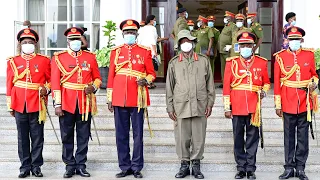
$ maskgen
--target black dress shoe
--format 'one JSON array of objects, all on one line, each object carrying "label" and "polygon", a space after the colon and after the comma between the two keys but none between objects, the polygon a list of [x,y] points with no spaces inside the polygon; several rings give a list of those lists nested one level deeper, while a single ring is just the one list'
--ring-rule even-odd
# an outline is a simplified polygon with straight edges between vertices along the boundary
[{"label": "black dress shoe", "polygon": [[30,171],[23,171],[22,173],[21,171],[18,177],[21,178],[27,178],[25,177],[30,176]]},{"label": "black dress shoe", "polygon": [[189,175],[190,175],[190,161],[183,161],[185,160],[181,161],[181,166],[179,172],[174,176],[177,178],[184,178]]},{"label": "black dress shoe", "polygon": [[298,170],[296,173],[296,177],[297,177],[301,180],[309,180],[304,171],[302,170]]},{"label": "black dress shoe", "polygon": [[125,177],[129,175],[132,175],[133,173],[133,172],[131,169],[126,171],[121,171],[120,173],[116,174],[116,178],[120,178]]},{"label": "black dress shoe", "polygon": [[134,175],[135,178],[143,178],[143,176],[140,171],[134,171],[133,175]]},{"label": "black dress shoe", "polygon": [[71,178],[74,174],[75,176],[75,170],[67,170],[64,174],[63,178],[64,177],[65,178]]},{"label": "black dress shoe", "polygon": [[43,175],[40,168],[35,168],[37,169],[32,170],[32,175],[36,177],[43,177]]},{"label": "black dress shoe", "polygon": [[280,179],[288,179],[292,177],[294,177],[294,169],[287,169],[283,172],[284,173],[280,175],[279,178]]},{"label": "black dress shoe", "polygon": [[256,179],[256,177],[255,172],[249,171],[247,173],[247,179]]},{"label": "black dress shoe", "polygon": [[192,175],[197,179],[204,179],[204,175],[202,173],[200,169],[200,160],[192,160]]},{"label": "black dress shoe", "polygon": [[77,171],[76,169],[76,174],[81,176],[84,177],[90,177],[90,173],[87,172],[86,169],[78,169]]},{"label": "black dress shoe", "polygon": [[235,179],[242,179],[246,176],[246,172],[242,171],[238,171],[235,176]]}]

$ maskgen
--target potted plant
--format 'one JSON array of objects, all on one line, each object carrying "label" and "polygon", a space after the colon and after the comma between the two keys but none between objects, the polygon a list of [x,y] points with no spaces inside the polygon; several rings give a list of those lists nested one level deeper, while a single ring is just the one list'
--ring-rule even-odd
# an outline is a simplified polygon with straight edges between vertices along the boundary
[{"label": "potted plant", "polygon": [[[314,52],[316,65],[316,70],[319,78],[320,76],[320,48],[319,48]],[[319,82],[319,87],[318,87],[320,90],[320,84]]]},{"label": "potted plant", "polygon": [[115,23],[112,21],[106,21],[106,25],[102,26],[105,30],[103,30],[104,34],[108,39],[107,44],[108,45],[99,50],[96,50],[96,58],[99,68],[100,74],[102,79],[102,83],[100,87],[100,88],[105,89],[107,85],[108,76],[110,61],[110,56],[111,48],[115,46],[115,44],[113,44],[113,40],[115,40],[115,36],[116,37],[114,33],[116,30],[116,23]]}]

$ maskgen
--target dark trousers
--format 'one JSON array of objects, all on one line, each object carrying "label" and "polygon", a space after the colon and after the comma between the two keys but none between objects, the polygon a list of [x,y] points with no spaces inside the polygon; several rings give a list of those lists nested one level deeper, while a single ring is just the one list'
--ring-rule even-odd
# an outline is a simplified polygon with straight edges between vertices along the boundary
[{"label": "dark trousers", "polygon": [[[309,151],[309,135],[308,137],[309,127],[310,123],[307,120],[307,112],[302,113],[298,114],[293,114],[283,113],[284,123],[284,136],[285,158],[285,163],[284,168],[287,169],[291,169],[296,168],[296,170],[303,170],[305,169],[305,165],[308,157]],[[296,135],[297,137],[297,143],[296,140]]]},{"label": "dark trousers", "polygon": [[[115,122],[116,134],[116,140],[119,166],[122,171],[130,170],[131,169],[134,171],[140,171],[143,167],[144,163],[143,150],[143,135],[144,113],[144,109],[140,109],[140,112],[138,112],[138,108],[132,107],[114,107]],[[129,142],[130,138],[129,134],[130,128],[130,119],[131,119],[133,135],[133,143],[134,141],[132,160],[130,154],[130,147]]]},{"label": "dark trousers", "polygon": [[[15,112],[15,116],[18,133],[18,152],[21,164],[20,170],[21,172],[33,170],[43,165],[43,158],[42,154],[44,141],[44,123],[39,124],[38,118],[39,116],[39,112],[29,113],[24,112],[24,113]],[[30,138],[31,140],[31,152],[30,149]]]},{"label": "dark trousers", "polygon": [[[253,171],[253,173],[256,169],[256,155],[258,147],[259,139],[259,130],[257,127],[250,125],[251,117],[251,115],[245,116],[240,116],[234,115],[232,121],[233,125],[234,145],[234,154],[235,160],[237,164],[237,170],[240,171]],[[246,131],[246,139],[244,139],[244,134]]]},{"label": "dark trousers", "polygon": [[[87,160],[88,144],[90,135],[91,115],[90,113],[87,121],[82,121],[82,114],[79,114],[79,110],[77,105],[77,107],[74,114],[63,110],[65,116],[59,117],[60,127],[61,137],[63,145],[62,152],[62,157],[63,161],[66,165],[66,170],[83,169],[87,168],[85,164]],[[74,157],[74,129],[76,125],[76,131],[77,149]]]}]

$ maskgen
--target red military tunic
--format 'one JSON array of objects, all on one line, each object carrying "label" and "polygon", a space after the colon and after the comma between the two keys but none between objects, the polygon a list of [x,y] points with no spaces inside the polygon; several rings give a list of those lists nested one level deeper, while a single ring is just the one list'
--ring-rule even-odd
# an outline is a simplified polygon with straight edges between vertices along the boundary
[{"label": "red military tunic", "polygon": [[[153,65],[151,55],[150,49],[140,45],[135,44],[133,45],[122,45],[113,49],[111,52],[110,61],[107,89],[107,94],[108,102],[112,102],[112,106],[129,107],[138,107],[144,108],[150,104],[148,88],[142,87],[138,88],[137,80],[141,78],[145,78],[149,83],[153,81],[156,76]],[[140,100],[140,103],[137,101]],[[143,102],[142,104],[141,99]]]},{"label": "red military tunic", "polygon": [[[237,56],[235,57],[231,57],[227,59],[224,77],[223,94],[225,111],[229,111],[231,110],[233,115],[247,115],[256,113],[258,104],[260,108],[259,101],[258,93],[261,89],[266,92],[270,89],[270,82],[268,74],[268,60],[259,56],[252,56],[252,59],[250,61],[246,61],[241,57]],[[232,111],[231,109],[232,105]]]},{"label": "red military tunic", "polygon": [[[88,51],[80,51],[76,54],[75,52],[69,50],[56,53],[52,59],[52,86],[53,98],[55,106],[57,105],[61,105],[63,110],[71,113],[75,113],[76,105],[78,104],[80,114],[86,113],[86,108],[90,105],[87,105],[87,97],[84,91],[85,87],[89,84],[93,84],[97,88],[99,88],[101,83],[101,78],[96,59],[94,54]],[[90,106],[87,112],[91,112],[91,108],[95,107]],[[95,99],[92,99],[91,103],[95,104]]]},{"label": "red military tunic", "polygon": [[6,91],[8,110],[14,110],[18,112],[23,113],[26,105],[26,112],[29,113],[35,112],[43,110],[42,106],[40,105],[39,92],[39,88],[44,85],[50,91],[50,59],[46,56],[39,54],[32,54],[30,55],[20,55],[13,57],[8,58],[7,65],[7,76]]},{"label": "red military tunic", "polygon": [[[315,64],[314,54],[312,50],[304,49],[300,49],[295,53],[290,51],[290,49],[286,49],[288,50],[283,50],[275,54],[274,55],[276,59],[274,67],[274,90],[276,109],[282,109],[283,112],[293,114],[297,114],[302,113],[307,111],[307,98],[306,91],[298,88],[306,88],[311,83],[313,78],[315,83],[318,83],[318,77],[316,73]],[[309,98],[310,111],[312,109],[312,105],[311,98]]]}]

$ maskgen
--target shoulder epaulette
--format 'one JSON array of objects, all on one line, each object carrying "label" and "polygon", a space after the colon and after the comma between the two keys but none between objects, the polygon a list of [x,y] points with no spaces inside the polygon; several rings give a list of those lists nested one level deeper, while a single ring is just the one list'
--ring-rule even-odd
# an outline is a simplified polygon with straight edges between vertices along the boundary
[{"label": "shoulder epaulette", "polygon": [[83,51],[91,54],[96,55],[96,54],[97,53],[93,52],[87,50],[83,50]]},{"label": "shoulder epaulette", "polygon": [[230,61],[239,57],[240,56],[234,56],[233,57],[229,57],[225,60],[227,61]]},{"label": "shoulder epaulette", "polygon": [[169,63],[178,58],[179,56],[179,54],[170,59]]},{"label": "shoulder epaulette", "polygon": [[286,49],[282,49],[282,50],[277,52],[272,55],[275,56],[280,53],[286,51]]},{"label": "shoulder epaulette", "polygon": [[314,48],[302,48],[302,50],[313,52],[315,51]]},{"label": "shoulder epaulette", "polygon": [[257,57],[263,60],[267,61],[269,60],[265,58],[257,55],[254,55]]},{"label": "shoulder epaulette", "polygon": [[20,56],[20,54],[17,55],[8,57],[7,59],[6,57],[6,60],[10,60],[16,57]]},{"label": "shoulder epaulette", "polygon": [[112,48],[111,49],[111,50],[115,50],[122,47],[123,46],[125,45],[123,43],[122,45],[116,46]]},{"label": "shoulder epaulette", "polygon": [[50,58],[50,57],[39,53],[37,53],[37,55],[48,58],[49,60]]},{"label": "shoulder epaulette", "polygon": [[55,51],[54,56],[58,56],[59,55],[67,52],[67,50],[62,51],[56,52]]},{"label": "shoulder epaulette", "polygon": [[138,44],[137,43],[138,46],[147,50],[151,50],[151,48],[149,47]]}]

